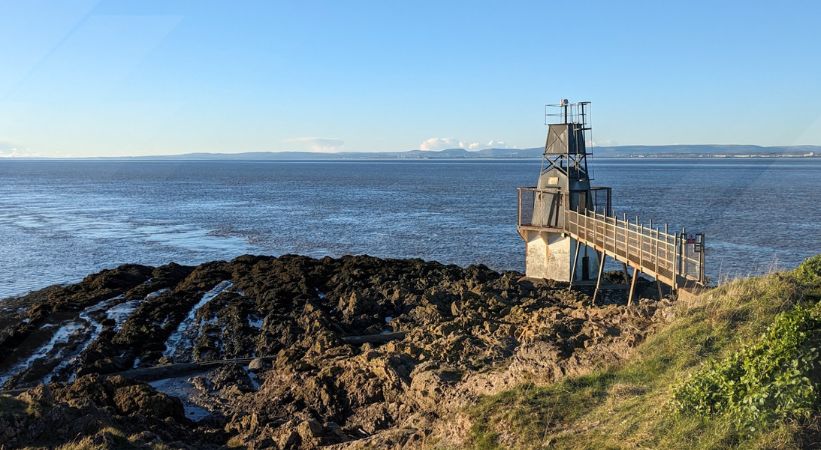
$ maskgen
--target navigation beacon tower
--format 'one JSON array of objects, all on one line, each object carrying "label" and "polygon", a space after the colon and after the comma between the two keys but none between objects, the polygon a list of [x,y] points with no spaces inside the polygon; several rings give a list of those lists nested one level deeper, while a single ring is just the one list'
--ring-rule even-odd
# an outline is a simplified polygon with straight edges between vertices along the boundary
[{"label": "navigation beacon tower", "polygon": [[591,187],[592,178],[587,163],[588,150],[587,143],[591,141],[590,102],[571,103],[565,99],[556,105],[545,105],[545,123],[548,129],[540,173],[536,187],[532,192],[533,200],[531,227],[519,227],[520,234],[526,243],[526,276],[534,278],[543,278],[566,282],[590,279],[590,268],[598,267],[598,254],[564,232],[565,210],[580,212],[587,210],[597,211],[610,215],[610,187]]}]

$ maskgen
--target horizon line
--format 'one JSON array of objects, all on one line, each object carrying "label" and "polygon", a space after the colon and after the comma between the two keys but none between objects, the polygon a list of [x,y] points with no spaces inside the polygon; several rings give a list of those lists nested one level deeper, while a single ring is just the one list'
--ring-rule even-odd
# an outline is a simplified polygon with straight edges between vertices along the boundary
[{"label": "horizon line", "polygon": [[[519,152],[524,151],[537,152],[545,147],[492,147],[481,149],[468,149],[461,147],[457,147],[434,150],[413,149],[409,150],[386,150],[364,151],[348,150],[332,151],[290,150],[225,151],[194,151],[182,153],[166,153],[131,155],[113,155],[109,156],[97,155],[82,156],[78,155],[67,155],[43,156],[35,154],[13,154],[4,155],[0,151],[0,160],[46,160],[103,159],[145,159],[156,158],[169,159],[177,157],[188,159],[201,155],[206,156],[222,157],[264,155],[305,155],[314,158],[325,155],[331,158],[341,156],[358,156],[366,158],[370,155],[389,155],[394,158],[406,154],[417,156],[427,154],[433,155],[451,152],[460,152],[480,156],[484,153],[493,152]],[[791,150],[798,151],[821,151],[821,145],[810,144],[796,145],[721,144],[628,144],[626,145],[603,145],[590,147],[591,155],[595,154],[595,149],[615,151],[622,149],[656,149],[661,150],[674,148],[684,150],[691,147],[695,150],[703,150],[688,152],[690,154],[733,154],[726,152],[722,152],[721,149],[741,149],[746,148],[759,150],[754,153],[764,153],[768,150],[780,150],[776,153],[786,153]],[[523,159],[527,156],[495,156],[499,159]],[[484,159],[490,159],[494,156],[484,156]],[[620,155],[627,158],[631,155]]]}]

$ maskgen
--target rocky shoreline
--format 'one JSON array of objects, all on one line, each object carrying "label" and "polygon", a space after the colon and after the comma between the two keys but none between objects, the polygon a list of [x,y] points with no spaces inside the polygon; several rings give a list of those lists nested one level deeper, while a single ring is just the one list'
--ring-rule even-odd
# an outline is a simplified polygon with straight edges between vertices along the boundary
[{"label": "rocky shoreline", "polygon": [[254,448],[394,448],[433,445],[459,446],[471,423],[462,412],[480,397],[523,383],[549,382],[621,360],[658,325],[670,319],[670,300],[643,300],[627,309],[622,290],[608,292],[601,305],[592,306],[585,289],[568,291],[566,284],[530,281],[515,272],[498,273],[483,266],[460,267],[419,260],[389,260],[363,256],[318,259],[288,255],[280,257],[242,256],[228,262],[211,262],[195,267],[126,265],[92,275],[74,285],[56,286],[0,302],[0,382],[5,392],[0,398],[0,447],[51,446],[84,440],[105,447],[117,448],[112,429],[138,448],[162,443],[173,448],[219,448],[227,446]]}]

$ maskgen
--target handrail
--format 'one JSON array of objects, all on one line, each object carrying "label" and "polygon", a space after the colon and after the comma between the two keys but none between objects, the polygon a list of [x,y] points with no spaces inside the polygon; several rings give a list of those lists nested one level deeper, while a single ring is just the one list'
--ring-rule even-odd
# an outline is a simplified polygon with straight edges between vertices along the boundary
[{"label": "handrail", "polygon": [[686,282],[694,282],[701,285],[705,285],[704,266],[703,235],[698,235],[695,243],[689,242],[683,232],[673,234],[636,222],[591,210],[574,211],[565,207],[555,207],[565,204],[554,197],[546,198],[535,194],[562,195],[560,189],[539,189],[535,188],[519,188],[518,223],[520,231],[531,229],[566,233],[583,244],[617,260],[633,267],[675,288]]}]

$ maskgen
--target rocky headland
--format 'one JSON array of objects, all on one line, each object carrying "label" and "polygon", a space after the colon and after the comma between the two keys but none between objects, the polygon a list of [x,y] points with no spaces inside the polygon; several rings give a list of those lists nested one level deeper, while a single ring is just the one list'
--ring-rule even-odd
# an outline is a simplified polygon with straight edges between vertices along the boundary
[{"label": "rocky headland", "polygon": [[[628,309],[623,290],[610,290],[596,306],[584,288],[569,291],[566,284],[528,280],[516,272],[499,273],[482,266],[460,267],[419,260],[388,260],[365,256],[315,259],[288,255],[280,257],[247,256],[190,267],[173,264],[157,267],[126,265],[92,275],[76,284],[54,286],[0,303],[0,448],[49,447],[81,442],[101,447],[170,448],[396,448],[461,445],[471,423],[463,411],[483,395],[496,393],[523,383],[550,382],[620,361],[659,325],[670,319],[670,300],[641,300]],[[655,294],[655,286],[647,285],[646,292]]]}]

